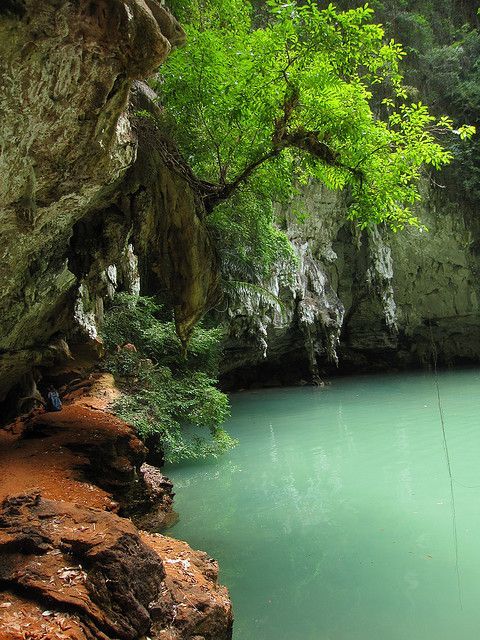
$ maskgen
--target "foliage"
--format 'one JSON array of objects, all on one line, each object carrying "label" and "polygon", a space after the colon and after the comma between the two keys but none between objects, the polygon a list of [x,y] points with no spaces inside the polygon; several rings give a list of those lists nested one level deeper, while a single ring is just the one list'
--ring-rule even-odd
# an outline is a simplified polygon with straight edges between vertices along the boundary
[{"label": "foliage", "polygon": [[[439,46],[424,54],[422,61],[425,70],[423,81],[434,109],[438,111],[442,110],[467,120],[478,127],[480,122],[480,33],[478,29],[462,31],[454,43],[448,46]],[[450,140],[449,145],[456,159],[452,167],[457,189],[459,185],[463,191],[462,196],[474,202],[480,200],[480,142],[477,136],[471,140],[459,141],[457,137]]]},{"label": "foliage", "polygon": [[[230,202],[215,221],[225,230],[235,211],[230,198],[243,189],[241,198],[259,203],[265,198],[287,200],[298,184],[315,177],[332,189],[348,189],[352,198],[349,215],[363,226],[384,221],[395,229],[418,222],[412,210],[419,197],[417,183],[423,165],[439,168],[450,161],[453,155],[439,144],[437,136],[454,130],[451,120],[433,117],[422,102],[409,103],[398,66],[405,53],[393,40],[386,42],[383,28],[372,22],[373,11],[367,5],[341,12],[330,4],[322,10],[314,0],[284,3],[268,0],[267,11],[255,12],[251,3],[240,0],[191,0],[184,14],[188,39],[187,46],[172,53],[155,85],[167,107],[165,118],[174,129],[183,154],[207,189],[203,195],[208,210],[214,210],[221,202]],[[380,87],[384,93],[382,120],[374,112],[374,100]],[[272,243],[272,225],[260,227],[266,246]],[[473,132],[472,128],[458,128],[458,137],[469,137]],[[239,217],[237,223],[245,228],[245,218]],[[261,208],[252,206],[253,218]]]},{"label": "foliage", "polygon": [[[152,299],[119,294],[106,314],[103,329],[104,342],[109,354],[105,361],[105,368],[114,374],[123,394],[114,407],[115,412],[126,421],[134,425],[141,437],[145,439],[157,438],[167,460],[174,461],[183,458],[196,458],[220,454],[236,443],[219,425],[229,416],[228,397],[215,387],[219,355],[220,330],[197,327],[192,338],[188,355],[184,357],[173,321],[161,318],[162,310]],[[185,425],[209,428],[211,438],[185,434]],[[128,343],[134,345],[136,350],[121,347]]]},{"label": "foliage", "polygon": [[285,234],[275,226],[274,206],[271,197],[254,192],[250,189],[244,188],[233,194],[229,200],[218,205],[208,219],[209,226],[216,232],[218,251],[222,258],[223,268],[229,279],[241,279],[247,277],[253,281],[260,281],[268,276],[274,263],[279,260],[292,267],[295,265],[295,258],[290,244]]},{"label": "foliage", "polygon": [[[402,42],[408,54],[403,63],[403,69],[410,91],[422,94],[435,114],[447,114],[453,119],[468,122],[478,127],[480,123],[480,40],[478,8],[480,3],[467,0],[445,0],[441,3],[431,0],[374,0],[372,4],[377,19],[385,24],[388,35]],[[461,140],[457,134],[444,137],[444,145],[454,156],[453,163],[442,179],[450,181],[449,196],[457,197],[460,201],[469,200],[477,203],[480,198],[480,142],[477,136],[469,140]],[[338,0],[342,6],[352,6],[352,0]]]}]

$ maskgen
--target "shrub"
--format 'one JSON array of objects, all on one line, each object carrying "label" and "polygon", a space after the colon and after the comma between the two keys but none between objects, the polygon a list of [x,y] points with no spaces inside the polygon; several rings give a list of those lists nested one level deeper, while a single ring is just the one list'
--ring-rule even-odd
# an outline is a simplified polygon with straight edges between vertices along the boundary
[{"label": "shrub", "polygon": [[[117,415],[134,426],[143,440],[157,441],[168,462],[188,458],[192,459],[218,455],[235,445],[235,441],[220,426],[229,415],[228,397],[216,388],[221,330],[196,327],[187,356],[183,354],[181,344],[175,332],[174,323],[153,299],[120,294],[115,299],[106,314],[103,329],[103,337],[108,354],[103,366],[114,375],[123,394],[113,407]],[[206,437],[195,433],[195,429],[187,429],[188,426],[207,428],[210,434]],[[134,345],[136,350],[121,347],[128,343]]]}]

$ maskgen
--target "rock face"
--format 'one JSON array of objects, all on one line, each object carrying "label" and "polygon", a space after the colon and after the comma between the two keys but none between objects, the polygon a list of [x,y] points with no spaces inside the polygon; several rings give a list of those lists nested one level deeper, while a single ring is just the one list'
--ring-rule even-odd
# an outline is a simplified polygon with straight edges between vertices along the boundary
[{"label": "rock face", "polygon": [[[165,291],[175,307],[179,333],[187,339],[193,323],[218,296],[218,278],[215,255],[187,181],[164,163],[154,144],[156,125],[150,120],[136,118],[130,100],[132,82],[147,78],[184,37],[181,27],[158,0],[10,0],[0,6],[0,75],[2,79],[0,147],[0,222],[2,230],[0,278],[0,403],[16,383],[26,387],[16,391],[17,396],[32,386],[32,379],[24,381],[22,376],[51,359],[56,339],[77,330],[81,338],[94,338],[102,312],[102,299],[116,287],[136,291],[151,284]],[[139,136],[148,142],[139,150]],[[152,96],[146,97],[152,109]]]},{"label": "rock face", "polygon": [[14,493],[40,490],[43,495],[54,500],[72,501],[78,504],[117,512],[142,521],[144,527],[158,530],[174,521],[172,484],[156,468],[146,464],[147,449],[131,427],[108,411],[108,406],[116,391],[110,374],[93,374],[81,386],[64,397],[64,404],[61,412],[48,412],[37,410],[19,419],[7,428],[0,430],[0,462],[3,472],[0,487],[0,500]]},{"label": "rock face", "polygon": [[108,412],[108,404],[114,396],[111,376],[97,374],[67,395],[61,412],[46,413],[40,410],[0,431],[0,455],[2,477],[0,484],[0,587],[3,596],[0,611],[0,638],[8,639],[136,640],[147,636],[154,640],[230,640],[232,631],[232,610],[227,590],[217,584],[218,566],[205,553],[192,550],[186,543],[137,529],[135,525],[157,531],[174,520],[172,484],[155,468],[145,463],[146,449],[130,427]]},{"label": "rock face", "polygon": [[152,625],[148,609],[150,603],[159,599],[165,574],[161,560],[152,550],[142,543],[138,533],[130,522],[99,510],[80,508],[70,504],[41,499],[39,494],[27,494],[7,499],[3,504],[0,519],[0,553],[2,557],[0,580],[27,593],[36,601],[51,602],[54,610],[68,609],[85,619],[93,637],[113,637],[132,639],[147,633]]},{"label": "rock face", "polygon": [[289,278],[284,264],[278,264],[265,286],[281,298],[283,307],[251,295],[240,299],[228,318],[230,329],[226,356],[223,361],[223,378],[225,386],[236,387],[260,382],[280,384],[320,378],[323,372],[371,370],[430,365],[435,351],[441,364],[478,362],[480,358],[479,252],[480,230],[474,213],[449,201],[442,192],[425,189],[420,218],[429,231],[413,228],[394,234],[382,228],[360,233],[346,219],[346,209],[342,195],[331,193],[316,185],[307,189],[300,205],[308,214],[306,222],[300,223],[288,212],[283,212],[280,217],[294,246],[298,261],[298,273]]},{"label": "rock face", "polygon": [[[139,293],[162,292],[174,308],[178,334],[186,342],[196,321],[219,297],[219,278],[216,256],[203,220],[203,210],[186,175],[170,160],[174,153],[166,131],[159,132],[157,99],[143,82],[184,38],[183,30],[159,0],[8,0],[0,3],[0,71],[3,86],[0,98],[0,223],[2,231],[0,270],[0,404],[3,424],[10,415],[26,413],[36,397],[41,373],[72,357],[67,342],[90,343],[90,362],[100,349],[96,334],[103,315],[103,300],[117,289]],[[156,468],[145,464],[147,451],[130,427],[107,412],[112,390],[104,376],[94,376],[74,387],[60,413],[35,412],[0,431],[2,477],[0,485],[0,584],[4,597],[0,611],[0,636],[9,639],[131,640],[146,637],[165,640],[228,640],[232,633],[232,612],[227,590],[217,584],[217,563],[183,543],[137,530],[132,521],[156,531],[174,520],[172,484]],[[151,112],[151,119],[137,114],[139,110]]]},{"label": "rock face", "polygon": [[159,536],[140,533],[130,521],[98,509],[78,507],[69,503],[42,499],[37,492],[8,498],[3,502],[0,514],[0,581],[8,588],[0,614],[3,638],[76,638],[84,640],[134,640],[148,635],[153,639],[179,640],[195,637],[216,640],[228,640],[231,636],[232,619],[227,590],[216,585],[217,567],[205,554],[193,551],[185,544]]}]

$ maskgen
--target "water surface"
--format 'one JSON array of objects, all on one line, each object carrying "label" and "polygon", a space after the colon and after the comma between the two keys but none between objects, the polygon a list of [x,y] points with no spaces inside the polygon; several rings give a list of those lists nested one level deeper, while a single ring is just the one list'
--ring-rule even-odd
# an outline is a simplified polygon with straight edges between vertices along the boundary
[{"label": "water surface", "polygon": [[480,635],[480,370],[439,373],[439,382],[453,475],[461,594],[457,582],[450,488],[433,374],[421,374],[356,377],[335,380],[326,389],[294,388],[239,393],[232,396],[232,418],[226,426],[241,444],[220,460],[204,463],[170,466],[166,471],[175,483],[176,507],[182,519],[169,533],[186,540],[195,548],[203,549],[220,561],[222,582],[229,587],[236,612],[234,640],[474,640]]}]

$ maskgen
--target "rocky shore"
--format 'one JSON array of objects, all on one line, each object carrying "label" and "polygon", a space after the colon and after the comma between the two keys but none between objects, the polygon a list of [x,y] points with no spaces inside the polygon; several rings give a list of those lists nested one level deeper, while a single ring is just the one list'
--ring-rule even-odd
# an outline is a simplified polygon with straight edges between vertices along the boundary
[{"label": "rocky shore", "polygon": [[203,552],[193,550],[185,543],[154,532],[147,532],[136,526],[158,530],[174,521],[172,484],[155,467],[145,464],[147,450],[130,427],[108,411],[108,406],[116,392],[109,375],[93,374],[66,397],[62,411],[49,413],[37,410],[1,430],[0,535],[0,638],[4,640],[111,639],[134,640],[142,638],[169,640],[229,640],[232,630],[232,609],[227,590],[217,583],[218,568],[216,562]]}]

